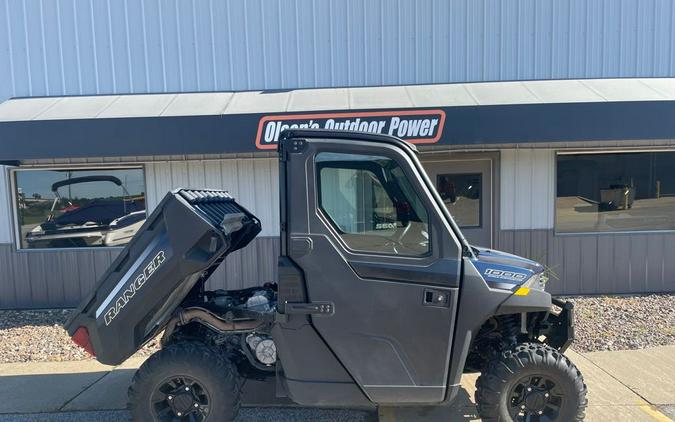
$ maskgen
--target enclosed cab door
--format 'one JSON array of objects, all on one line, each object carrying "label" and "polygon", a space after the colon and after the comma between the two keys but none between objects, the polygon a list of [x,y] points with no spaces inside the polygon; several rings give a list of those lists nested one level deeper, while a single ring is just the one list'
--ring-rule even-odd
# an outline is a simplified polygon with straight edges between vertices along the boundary
[{"label": "enclosed cab door", "polygon": [[[345,403],[361,394],[373,403],[430,403],[443,401],[445,397],[461,271],[461,248],[450,219],[445,216],[412,148],[393,138],[364,135],[347,138],[341,133],[302,132],[281,141],[282,255],[279,274],[280,312],[286,319],[274,330],[290,395],[301,404],[319,401],[317,392],[328,388]],[[356,386],[359,393],[347,391],[350,383]]]}]

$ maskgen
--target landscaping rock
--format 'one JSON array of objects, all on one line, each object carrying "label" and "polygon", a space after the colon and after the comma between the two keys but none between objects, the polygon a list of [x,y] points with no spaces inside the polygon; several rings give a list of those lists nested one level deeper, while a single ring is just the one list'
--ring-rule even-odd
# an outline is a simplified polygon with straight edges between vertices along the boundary
[{"label": "landscaping rock", "polygon": [[[69,317],[71,310],[61,309],[54,310],[8,310],[0,311],[0,363],[39,361],[67,361],[88,359],[92,358],[89,354],[73,343],[62,325]],[[159,349],[159,339],[155,338],[137,353],[141,355],[148,355]]]},{"label": "landscaping rock", "polygon": [[[652,295],[626,296],[568,297],[575,304],[576,328],[576,339],[571,347],[579,352],[637,349],[663,345],[675,344],[675,294],[653,294]],[[0,363],[36,361],[64,361],[90,359],[93,358],[72,342],[62,326],[72,310],[57,309],[47,310],[0,311]],[[159,338],[155,338],[136,354],[146,356],[159,349]]]},{"label": "landscaping rock", "polygon": [[675,344],[675,295],[670,294],[653,294],[649,295],[627,296],[571,297],[565,299],[575,302],[575,310],[576,336],[572,348],[579,352],[639,349],[650,347]]}]

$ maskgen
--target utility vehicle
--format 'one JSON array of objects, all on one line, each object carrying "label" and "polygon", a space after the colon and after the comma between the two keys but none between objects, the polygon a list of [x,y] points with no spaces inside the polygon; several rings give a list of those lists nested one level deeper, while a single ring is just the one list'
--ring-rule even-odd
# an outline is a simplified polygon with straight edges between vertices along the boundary
[{"label": "utility vehicle", "polygon": [[129,392],[131,413],[135,420],[231,421],[238,412],[242,385],[245,378],[276,377],[277,394],[307,406],[369,408],[406,405],[439,406],[454,401],[464,372],[479,372],[476,396],[479,414],[485,421],[579,421],[584,419],[586,388],[581,374],[563,353],[573,339],[573,305],[552,298],[545,290],[546,268],[530,260],[468,244],[420,164],[415,147],[397,138],[373,134],[312,130],[285,131],[279,144],[280,224],[280,253],[276,281],[243,290],[208,290],[206,281],[226,255],[248,244],[260,230],[260,221],[223,190],[181,189],[168,193],[65,326],[75,342],[107,364],[119,364],[162,331],[162,348],[139,368]]},{"label": "utility vehicle", "polygon": [[[34,228],[26,234],[26,240],[30,248],[53,247],[118,246],[127,243],[142,225],[146,216],[144,202],[131,197],[125,186],[119,178],[108,175],[94,175],[65,179],[52,184],[51,189],[54,194],[54,199],[48,215],[45,221]],[[62,198],[58,188],[93,182],[109,182],[121,187],[124,194],[123,198],[96,199],[85,205],[76,205],[68,198]],[[64,207],[58,209],[59,204]]]}]

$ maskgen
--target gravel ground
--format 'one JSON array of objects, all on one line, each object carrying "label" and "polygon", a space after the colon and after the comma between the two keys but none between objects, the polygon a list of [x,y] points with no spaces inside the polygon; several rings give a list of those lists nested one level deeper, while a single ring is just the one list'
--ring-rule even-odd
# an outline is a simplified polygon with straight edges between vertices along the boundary
[{"label": "gravel ground", "polygon": [[[0,311],[0,363],[39,361],[68,361],[90,359],[90,355],[73,343],[62,326],[69,317],[71,310],[58,310],[12,311],[4,310]],[[140,355],[149,355],[158,349],[159,338],[155,338],[136,354]]]},{"label": "gravel ground", "polygon": [[568,299],[575,303],[576,338],[572,346],[576,351],[581,352],[640,349],[650,347],[675,344],[675,295],[671,294],[630,296],[573,297]]},{"label": "gravel ground", "polygon": [[[579,352],[636,349],[661,345],[675,344],[675,295],[665,295],[580,297],[567,298],[575,303],[576,317],[576,339],[572,347]],[[47,311],[0,311],[0,363],[36,361],[61,361],[91,359],[88,354],[73,344],[61,326],[68,317],[70,310],[49,310]],[[159,348],[157,338],[137,353],[141,355],[149,355]]]}]

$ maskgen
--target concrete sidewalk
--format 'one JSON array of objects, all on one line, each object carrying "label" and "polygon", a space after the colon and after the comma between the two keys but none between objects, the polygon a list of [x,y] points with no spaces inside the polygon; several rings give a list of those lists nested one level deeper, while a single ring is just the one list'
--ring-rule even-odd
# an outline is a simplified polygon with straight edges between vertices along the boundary
[{"label": "concrete sidewalk", "polygon": [[[38,420],[43,421],[80,420],[114,420],[126,417],[126,392],[136,368],[142,363],[142,359],[133,358],[122,365],[115,367],[104,366],[94,361],[47,363],[0,364],[0,421]],[[589,406],[587,420],[591,422],[610,421],[662,422],[675,420],[675,345],[636,351],[579,353],[569,352],[570,357],[584,374],[589,390]],[[374,420],[367,412],[316,410],[296,408],[287,400],[274,398],[274,383],[248,382],[244,390],[244,420],[292,420],[357,421]],[[458,400],[451,409],[440,409],[447,420],[469,421],[477,420],[473,398],[475,375],[468,375],[463,378]],[[427,410],[422,414],[414,409],[380,414],[381,419],[399,422],[431,417]]]}]

